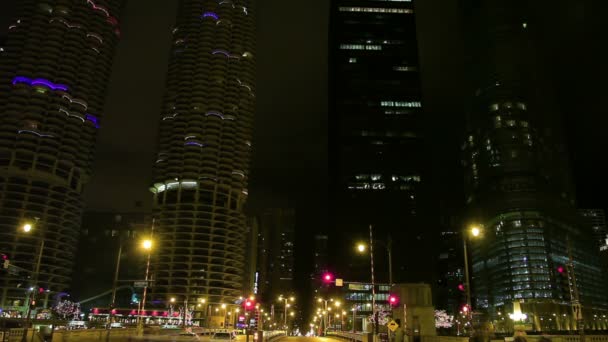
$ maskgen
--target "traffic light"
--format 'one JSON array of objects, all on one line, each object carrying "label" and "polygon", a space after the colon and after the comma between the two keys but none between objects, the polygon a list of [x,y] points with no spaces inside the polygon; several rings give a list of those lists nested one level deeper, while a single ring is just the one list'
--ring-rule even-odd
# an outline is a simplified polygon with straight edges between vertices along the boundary
[{"label": "traffic light", "polygon": [[565,271],[565,267],[561,265],[557,267],[557,272],[561,274],[563,274]]},{"label": "traffic light", "polygon": [[461,307],[461,311],[463,314],[467,314],[470,310],[469,306],[466,304],[465,304]]},{"label": "traffic light", "polygon": [[388,299],[389,305],[394,306],[398,304],[399,302],[399,298],[397,296],[393,295],[389,295]]},{"label": "traffic light", "polygon": [[459,284],[458,285],[458,290],[463,291],[465,291],[465,285],[461,283]]},{"label": "traffic light", "polygon": [[255,307],[255,300],[247,299],[244,302],[244,306],[245,310],[253,310]]},{"label": "traffic light", "polygon": [[1,255],[3,263],[3,267],[4,269],[8,269],[10,265],[10,262],[7,255],[5,254],[3,254]]},{"label": "traffic light", "polygon": [[30,308],[33,309],[35,309],[36,305],[36,300],[34,299],[35,300],[31,300],[30,304]]},{"label": "traffic light", "polygon": [[329,273],[325,273],[324,275],[323,273],[323,282],[328,283],[329,283],[333,282],[334,276],[333,278],[333,274]]}]

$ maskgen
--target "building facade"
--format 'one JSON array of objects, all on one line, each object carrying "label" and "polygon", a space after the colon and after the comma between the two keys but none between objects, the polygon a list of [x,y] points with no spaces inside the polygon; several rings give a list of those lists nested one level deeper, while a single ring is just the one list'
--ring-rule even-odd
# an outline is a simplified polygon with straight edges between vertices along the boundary
[{"label": "building facade", "polygon": [[[430,220],[424,220],[424,193],[422,189],[426,170],[423,117],[414,6],[412,1],[335,0],[331,2],[329,50],[330,65],[329,80],[329,146],[331,213],[332,229],[329,242],[338,248],[332,250],[336,272],[345,273],[348,279],[367,280],[364,258],[352,258],[355,240],[369,240],[368,225],[373,225],[378,239],[386,243],[390,233],[392,240],[403,244],[426,231],[423,227]],[[408,248],[395,249],[394,270],[395,280],[414,276],[414,265],[405,266]],[[378,253],[379,265],[387,265],[386,251]],[[388,268],[379,266],[377,270],[382,278],[388,280]]]},{"label": "building facade", "polygon": [[102,212],[86,211],[83,216],[79,245],[76,255],[77,263],[74,272],[71,289],[71,297],[82,304],[81,309],[87,313],[91,307],[109,308],[111,303],[111,292],[120,248],[120,260],[117,287],[121,287],[117,292],[115,307],[120,308],[137,308],[137,303],[141,300],[143,288],[133,288],[135,282],[144,280],[145,275],[146,253],[141,249],[140,242],[149,235],[152,222],[150,214],[142,212]]},{"label": "building facade", "polygon": [[529,324],[533,330],[566,330],[577,329],[571,306],[580,299],[588,329],[605,328],[606,321],[593,320],[594,315],[605,314],[608,308],[604,276],[600,271],[597,251],[590,231],[583,228],[574,205],[573,187],[570,181],[560,122],[559,109],[555,107],[543,74],[542,64],[535,40],[541,37],[535,5],[525,1],[465,1],[468,47],[473,57],[471,71],[473,86],[470,113],[467,122],[466,138],[463,145],[468,223],[481,225],[484,229],[480,238],[471,238],[473,309],[486,312],[497,324],[497,330],[513,329],[501,319],[512,313],[523,313],[528,316],[520,323]]},{"label": "building facade", "polygon": [[179,303],[206,303],[205,308],[211,312],[219,311],[222,304],[233,305],[241,295],[245,279],[246,236],[247,228],[244,208],[247,198],[255,93],[254,79],[255,55],[255,2],[246,0],[217,2],[198,0],[180,0],[178,6],[177,22],[174,31],[166,87],[160,118],[160,134],[153,187],[154,211],[157,225],[154,234],[158,241],[152,264],[156,282],[152,292],[152,301],[164,306],[171,297]]},{"label": "building facade", "polygon": [[[340,330],[340,324],[343,324],[344,330],[352,330],[354,325],[356,331],[368,331],[368,327],[370,323],[368,319],[373,313],[372,306],[372,283],[352,282],[344,281],[342,287],[337,287],[335,291],[337,291],[337,297],[335,301],[341,303],[336,306],[334,302],[328,303],[328,308],[334,306],[330,315],[332,318],[328,323],[328,327]],[[375,300],[377,311],[389,312],[393,309],[389,303],[389,297],[391,290],[391,285],[387,283],[382,283],[378,284],[374,284],[375,288]],[[340,317],[335,316],[340,314]]]},{"label": "building facade", "polygon": [[[5,310],[22,309],[31,296],[25,290],[36,285],[45,292],[44,301],[37,301],[46,307],[55,294],[67,290],[71,282],[83,206],[82,192],[90,177],[97,132],[102,122],[105,95],[116,45],[120,36],[119,21],[123,0],[70,0],[61,2],[17,1],[15,15],[0,53],[0,250],[9,256],[13,265],[22,269],[21,275],[10,275],[0,279],[0,307]],[[29,234],[22,233],[19,228],[27,222],[34,225]],[[34,270],[42,247],[39,276]]]},{"label": "building facade", "polygon": [[313,273],[312,278],[314,279],[327,270],[328,266],[328,236],[326,235],[319,234],[314,236],[314,240]]},{"label": "building facade", "polygon": [[258,240],[258,264],[259,280],[261,284],[260,293],[263,300],[270,302],[280,295],[285,295],[292,294],[294,290],[294,266],[295,230],[295,213],[294,209],[286,208],[269,208],[264,211],[260,217],[260,237]]},{"label": "building facade", "polygon": [[606,224],[605,212],[601,209],[579,209],[579,215],[581,216],[584,226],[588,229],[590,229],[601,251],[608,249],[608,230]]}]

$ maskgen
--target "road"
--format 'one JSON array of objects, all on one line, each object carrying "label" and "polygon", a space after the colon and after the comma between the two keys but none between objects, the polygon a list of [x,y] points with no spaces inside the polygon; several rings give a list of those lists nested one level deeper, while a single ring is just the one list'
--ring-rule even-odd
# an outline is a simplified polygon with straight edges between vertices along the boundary
[{"label": "road", "polygon": [[[139,341],[146,342],[192,342],[206,342],[210,341],[209,336],[202,336],[195,340],[186,337],[168,336],[147,336],[143,335],[145,336],[132,338],[128,341],[131,342]],[[279,342],[343,342],[343,340],[333,339],[335,338],[319,337],[284,337],[273,340]],[[238,335],[236,342],[246,342],[246,337],[243,335]],[[252,336],[249,336],[249,342],[254,342]],[[123,342],[122,340],[118,341],[113,339],[112,342]]]},{"label": "road", "polygon": [[334,339],[336,338],[320,337],[305,337],[301,336],[303,337],[286,337],[280,338],[280,342],[342,342],[345,340]]}]

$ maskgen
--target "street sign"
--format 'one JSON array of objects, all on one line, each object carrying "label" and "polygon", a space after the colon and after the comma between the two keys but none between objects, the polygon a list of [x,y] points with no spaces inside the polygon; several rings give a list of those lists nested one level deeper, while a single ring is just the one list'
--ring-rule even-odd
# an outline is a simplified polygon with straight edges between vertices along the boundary
[{"label": "street sign", "polygon": [[135,281],[133,286],[136,288],[143,288],[147,286],[147,282],[145,281]]},{"label": "street sign", "polygon": [[343,286],[343,279],[336,278],[335,283],[336,286],[341,286],[339,287]]},{"label": "street sign", "polygon": [[393,332],[398,328],[398,324],[393,320],[391,320],[387,325],[388,329],[389,329]]}]

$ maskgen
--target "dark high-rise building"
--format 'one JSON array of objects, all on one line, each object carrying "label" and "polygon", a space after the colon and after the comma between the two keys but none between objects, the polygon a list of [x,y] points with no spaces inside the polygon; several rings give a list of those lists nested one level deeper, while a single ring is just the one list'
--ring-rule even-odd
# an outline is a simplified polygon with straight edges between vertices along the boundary
[{"label": "dark high-rise building", "polygon": [[247,229],[244,208],[248,195],[248,185],[255,93],[254,78],[255,56],[255,2],[248,0],[220,1],[180,0],[174,31],[166,88],[160,118],[160,134],[153,186],[154,200],[153,204],[156,223],[155,235],[159,240],[153,263],[156,280],[152,298],[164,302],[171,298],[192,303],[205,300],[211,313],[222,304],[232,304],[241,296],[245,277],[246,235]]},{"label": "dark high-rise building", "polygon": [[584,227],[590,229],[600,249],[603,250],[607,248],[608,242],[608,232],[606,224],[605,212],[601,209],[579,209],[579,214],[583,221]]},{"label": "dark high-rise building", "polygon": [[462,304],[466,303],[463,258],[462,237],[461,233],[452,229],[444,229],[440,234],[437,243],[439,246],[439,252],[436,270],[436,282],[433,291],[435,305],[438,309],[442,309],[452,315],[457,315]]},{"label": "dark high-rise building", "polygon": [[[116,45],[120,37],[119,20],[123,0],[71,0],[59,2],[16,1],[15,13],[0,55],[0,251],[7,254],[13,264],[23,271],[18,275],[8,275],[0,279],[0,308],[6,310],[23,310],[27,295],[26,290],[35,284],[45,290],[45,299],[37,302],[46,306],[55,293],[65,291],[71,282],[83,206],[82,192],[90,178],[97,131],[102,123],[105,95]],[[33,275],[41,245],[44,240],[37,284]],[[29,234],[23,233],[19,228],[27,221],[34,225]]]},{"label": "dark high-rise building", "polygon": [[295,213],[294,209],[272,208],[264,211],[260,219],[261,230],[264,235],[262,243],[265,256],[261,256],[258,265],[265,283],[265,287],[262,293],[264,299],[272,301],[277,296],[281,294],[286,295],[294,290],[294,285],[293,281],[294,273],[294,251],[295,229]]},{"label": "dark high-rise building", "polygon": [[[373,224],[377,239],[387,242],[389,233],[394,243],[402,246],[406,244],[421,245],[425,226],[432,222],[424,218],[424,194],[422,185],[426,182],[426,169],[422,105],[414,5],[412,1],[334,0],[331,6],[329,51],[330,57],[329,88],[330,93],[329,124],[331,220],[334,233],[329,235],[336,271],[346,278],[366,281],[369,277],[368,259],[353,256],[355,240],[368,241],[368,225]],[[395,248],[393,259],[394,282],[419,278],[421,274],[416,271],[416,263],[411,262],[415,257],[412,248]],[[379,277],[388,281],[386,253],[381,247],[376,253]]]},{"label": "dark high-rise building", "polygon": [[141,250],[140,241],[150,235],[151,219],[149,214],[134,212],[125,213],[119,212],[84,212],[78,250],[76,255],[77,263],[75,269],[71,294],[73,299],[83,303],[83,311],[87,312],[86,308],[95,307],[108,307],[111,303],[111,292],[119,248],[122,245],[117,286],[121,288],[117,292],[116,307],[125,309],[142,297],[142,288],[138,288],[136,293],[131,291],[134,281],[144,279],[146,259],[146,253]]},{"label": "dark high-rise building", "polygon": [[258,252],[259,244],[259,222],[257,217],[249,217],[248,220],[247,242],[247,255],[245,265],[246,266],[245,279],[243,286],[243,293],[247,295],[252,293],[257,294],[259,287],[259,274],[258,270],[259,250]]},{"label": "dark high-rise building", "polygon": [[[589,229],[584,229],[574,206],[573,187],[570,183],[558,108],[554,104],[542,61],[541,50],[543,7],[533,2],[509,0],[485,0],[481,1],[465,1],[468,47],[472,56],[470,72],[473,88],[465,141],[463,145],[468,213],[468,222],[483,225],[483,235],[477,239],[471,238],[473,307],[477,310],[486,311],[498,330],[513,329],[500,320],[502,315],[520,311],[528,317],[524,320],[538,330],[563,330],[576,329],[571,305],[577,288],[589,329],[601,329],[592,316],[608,308],[604,275],[600,271],[598,252]],[[572,281],[576,277],[576,288]]]},{"label": "dark high-rise building", "polygon": [[328,235],[314,235],[314,255],[313,278],[318,278],[318,275],[327,270],[328,264]]}]

